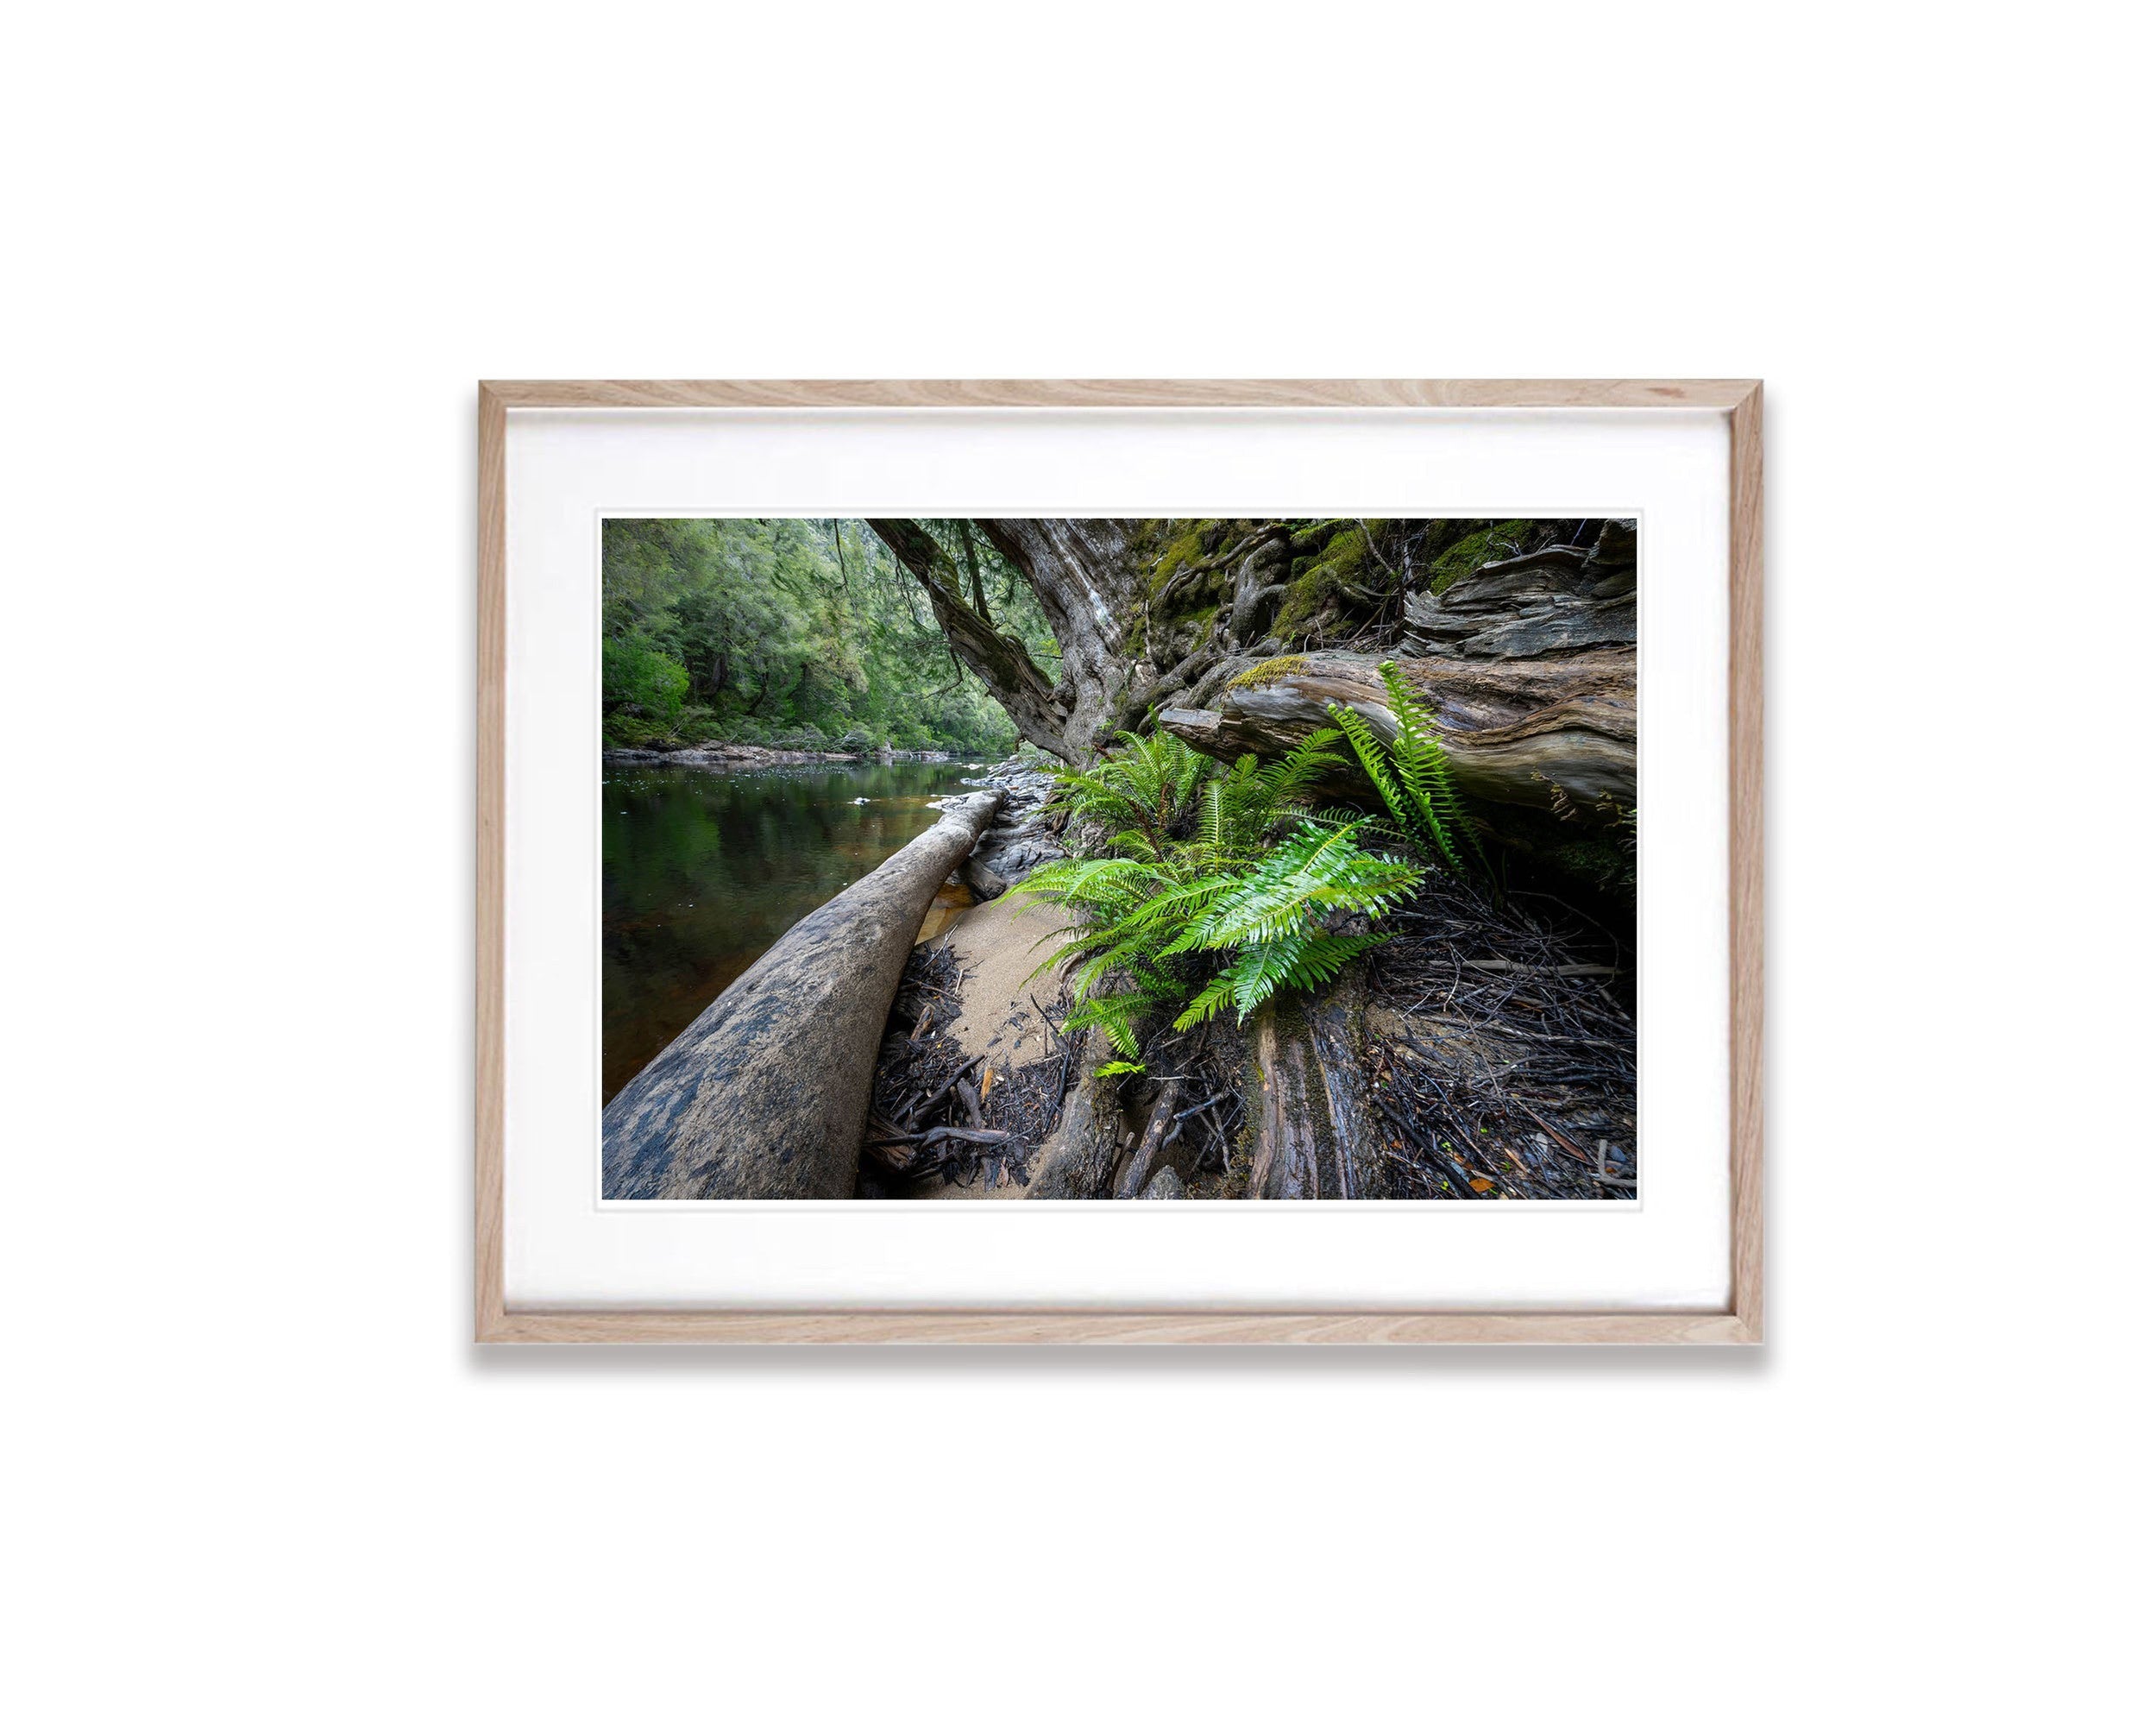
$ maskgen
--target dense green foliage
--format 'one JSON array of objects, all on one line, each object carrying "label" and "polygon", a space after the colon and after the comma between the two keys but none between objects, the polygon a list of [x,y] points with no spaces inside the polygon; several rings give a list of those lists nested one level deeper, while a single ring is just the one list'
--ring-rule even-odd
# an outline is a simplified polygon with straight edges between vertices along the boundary
[{"label": "dense green foliage", "polygon": [[1322,729],[1283,759],[1263,766],[1248,755],[1225,770],[1166,733],[1148,739],[1129,734],[1090,772],[1061,771],[1055,804],[1072,815],[1072,830],[1101,833],[1087,853],[1042,866],[1021,890],[1075,912],[1067,945],[1049,963],[1070,965],[1076,1005],[1065,1029],[1098,1025],[1130,1068],[1140,1061],[1146,1022],[1173,1014],[1173,1029],[1188,1029],[1232,1004],[1240,1020],[1282,988],[1316,989],[1386,935],[1347,924],[1354,918],[1376,919],[1416,889],[1421,870],[1359,847],[1368,822],[1346,815],[1310,819],[1312,784],[1326,768],[1346,764],[1328,748],[1340,733]]},{"label": "dense green foliage", "polygon": [[1379,666],[1396,731],[1389,743],[1380,740],[1362,715],[1339,702],[1329,708],[1398,827],[1398,831],[1432,860],[1456,874],[1464,873],[1469,856],[1486,875],[1490,866],[1479,834],[1454,785],[1448,755],[1440,740],[1436,720],[1406,683],[1393,662],[1387,660]]},{"label": "dense green foliage", "polygon": [[[862,521],[831,519],[613,519],[605,522],[602,556],[602,713],[606,740],[617,745],[717,740],[800,748],[944,747],[972,752],[1006,752],[1016,741],[1011,721],[976,677],[953,656],[916,582]],[[1055,643],[1030,589],[979,535],[959,521],[927,521],[971,577],[971,601],[1025,645],[1052,682],[1056,675]]]}]

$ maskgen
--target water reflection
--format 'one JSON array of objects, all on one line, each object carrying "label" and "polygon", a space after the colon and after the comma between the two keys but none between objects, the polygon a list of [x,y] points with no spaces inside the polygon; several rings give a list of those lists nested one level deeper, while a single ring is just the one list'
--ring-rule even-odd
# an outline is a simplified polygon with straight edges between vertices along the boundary
[{"label": "water reflection", "polygon": [[929,798],[959,790],[970,769],[965,764],[902,761],[886,765],[814,765],[740,772],[655,767],[609,769],[603,778],[602,1092],[609,1099],[788,928],[935,822]]}]

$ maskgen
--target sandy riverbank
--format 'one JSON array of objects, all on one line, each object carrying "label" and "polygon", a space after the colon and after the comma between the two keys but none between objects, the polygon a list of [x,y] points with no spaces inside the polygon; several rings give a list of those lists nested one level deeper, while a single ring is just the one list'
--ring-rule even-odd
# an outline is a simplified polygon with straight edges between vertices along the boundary
[{"label": "sandy riverbank", "polygon": [[[1060,986],[1053,973],[1032,974],[1061,942],[1054,937],[1065,922],[1060,910],[1013,893],[971,907],[948,924],[947,941],[965,977],[961,1016],[947,1029],[966,1055],[985,1055],[999,1081],[1018,1067],[1047,1058],[1052,1047],[1035,1003],[1051,1008]],[[1027,1188],[1002,1184],[990,1191],[982,1180],[965,1186],[925,1181],[915,1196],[931,1201],[990,1200],[1023,1198]]]}]

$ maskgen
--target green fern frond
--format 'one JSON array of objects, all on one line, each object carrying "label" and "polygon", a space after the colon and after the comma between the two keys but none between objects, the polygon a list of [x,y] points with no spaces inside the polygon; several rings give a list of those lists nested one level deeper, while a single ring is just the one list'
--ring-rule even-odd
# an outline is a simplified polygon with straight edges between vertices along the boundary
[{"label": "green fern frond", "polygon": [[[1024,897],[1059,905],[1072,914],[1040,970],[1061,967],[1074,992],[1066,1031],[1097,1027],[1126,1062],[1137,1062],[1146,1025],[1164,1017],[1185,1030],[1233,1004],[1241,1018],[1281,990],[1321,987],[1385,935],[1329,933],[1326,924],[1348,914],[1377,920],[1417,888],[1420,869],[1362,847],[1373,837],[1393,843],[1436,826],[1445,784],[1422,751],[1405,778],[1361,716],[1348,712],[1267,766],[1248,754],[1222,768],[1169,734],[1125,735],[1091,771],[1059,775],[1057,803],[1107,828],[1093,854],[1044,864],[1019,890]],[[1392,825],[1345,810],[1311,810],[1316,784],[1348,759],[1332,746],[1344,735],[1386,797]]]},{"label": "green fern frond", "polygon": [[1233,980],[1224,971],[1210,981],[1173,1022],[1173,1028],[1179,1032],[1209,1021],[1233,1000]]},{"label": "green fern frond", "polygon": [[1449,756],[1443,746],[1435,716],[1409,685],[1393,661],[1382,662],[1378,670],[1400,733],[1392,750],[1403,778],[1430,815],[1433,828],[1443,834],[1457,866],[1455,840],[1464,840],[1487,871],[1487,860],[1474,822],[1455,786]]},{"label": "green fern frond", "polygon": [[1098,1027],[1113,1047],[1127,1059],[1135,1061],[1141,1058],[1141,1047],[1136,1025],[1153,1003],[1145,995],[1135,992],[1123,994],[1097,996],[1078,1006],[1065,1019],[1062,1029],[1065,1035],[1076,1035],[1089,1028]]}]

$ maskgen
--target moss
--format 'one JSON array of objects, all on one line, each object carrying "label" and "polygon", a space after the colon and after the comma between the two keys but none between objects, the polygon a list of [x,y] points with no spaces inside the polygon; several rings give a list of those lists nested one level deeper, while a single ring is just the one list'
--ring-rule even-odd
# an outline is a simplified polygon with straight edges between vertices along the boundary
[{"label": "moss", "polygon": [[1430,566],[1428,589],[1432,595],[1440,594],[1460,579],[1489,563],[1509,555],[1511,547],[1520,545],[1532,535],[1539,524],[1531,519],[1516,519],[1494,524],[1460,539],[1442,552]]},{"label": "moss", "polygon": [[1636,885],[1635,859],[1621,843],[1603,837],[1577,839],[1552,849],[1550,859],[1568,873],[1606,893],[1632,891]]},{"label": "moss", "polygon": [[1203,521],[1179,524],[1186,530],[1171,541],[1156,560],[1148,583],[1150,595],[1157,597],[1185,565],[1201,559],[1204,554],[1204,531],[1210,524]]},{"label": "moss", "polygon": [[1316,620],[1339,590],[1342,581],[1354,581],[1367,558],[1368,540],[1361,523],[1352,523],[1332,532],[1323,551],[1293,576],[1273,625],[1274,633],[1284,636]]},{"label": "moss", "polygon": [[1253,666],[1229,680],[1226,687],[1231,689],[1263,686],[1287,677],[1299,674],[1307,669],[1310,662],[1308,655],[1292,654],[1267,658]]},{"label": "moss", "polygon": [[1298,557],[1315,553],[1322,547],[1343,526],[1353,526],[1354,522],[1340,519],[1311,522],[1297,530],[1291,538],[1291,550]]}]

